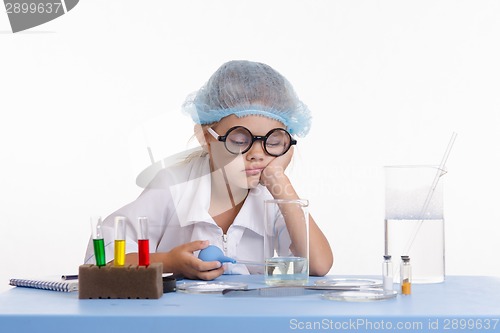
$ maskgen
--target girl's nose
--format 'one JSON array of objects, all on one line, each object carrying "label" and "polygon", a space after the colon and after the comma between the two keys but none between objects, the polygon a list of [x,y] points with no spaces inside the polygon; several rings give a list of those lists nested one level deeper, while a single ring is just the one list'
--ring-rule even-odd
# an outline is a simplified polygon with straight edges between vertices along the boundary
[{"label": "girl's nose", "polygon": [[263,148],[263,142],[259,140],[254,142],[249,151],[247,151],[245,155],[247,160],[261,160],[265,157],[266,153]]}]

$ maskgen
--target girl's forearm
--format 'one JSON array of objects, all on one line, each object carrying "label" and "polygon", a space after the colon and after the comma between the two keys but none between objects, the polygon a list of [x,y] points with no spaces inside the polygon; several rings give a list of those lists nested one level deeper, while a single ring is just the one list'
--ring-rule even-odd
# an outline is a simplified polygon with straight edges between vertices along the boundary
[{"label": "girl's forearm", "polygon": [[333,254],[331,248],[327,239],[315,222],[311,215],[309,218],[309,223],[310,245],[310,275],[318,276],[322,276],[327,275],[333,264],[334,259]]}]

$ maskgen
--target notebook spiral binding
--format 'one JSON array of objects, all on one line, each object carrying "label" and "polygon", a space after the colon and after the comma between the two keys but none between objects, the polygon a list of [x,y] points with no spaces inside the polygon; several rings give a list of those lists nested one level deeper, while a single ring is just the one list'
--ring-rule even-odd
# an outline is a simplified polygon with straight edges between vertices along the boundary
[{"label": "notebook spiral binding", "polygon": [[55,281],[32,280],[22,279],[10,279],[9,283],[11,286],[22,287],[34,288],[39,289],[56,291],[67,292],[78,291],[78,282],[72,281],[73,282],[63,281],[59,282]]}]

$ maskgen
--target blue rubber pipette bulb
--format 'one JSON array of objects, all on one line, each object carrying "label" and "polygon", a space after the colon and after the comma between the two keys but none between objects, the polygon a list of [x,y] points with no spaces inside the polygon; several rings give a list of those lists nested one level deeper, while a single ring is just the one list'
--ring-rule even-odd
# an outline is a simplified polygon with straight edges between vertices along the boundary
[{"label": "blue rubber pipette bulb", "polygon": [[216,246],[210,244],[207,248],[200,250],[198,257],[200,259],[204,261],[218,261],[222,263],[228,262],[232,263],[236,263],[236,260],[232,258],[225,256],[224,255],[221,249]]}]

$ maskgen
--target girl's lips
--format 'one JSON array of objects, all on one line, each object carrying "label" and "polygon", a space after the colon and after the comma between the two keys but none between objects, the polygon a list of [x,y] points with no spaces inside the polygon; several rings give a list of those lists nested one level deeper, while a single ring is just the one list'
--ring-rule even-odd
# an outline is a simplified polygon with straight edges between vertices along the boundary
[{"label": "girl's lips", "polygon": [[249,176],[258,175],[262,172],[263,168],[252,168],[250,169],[246,169],[244,170],[246,174],[247,175]]}]

